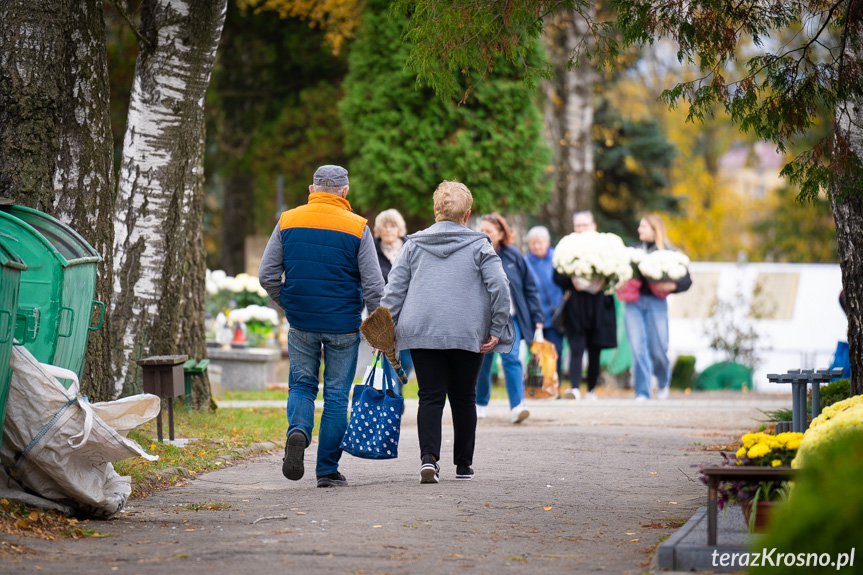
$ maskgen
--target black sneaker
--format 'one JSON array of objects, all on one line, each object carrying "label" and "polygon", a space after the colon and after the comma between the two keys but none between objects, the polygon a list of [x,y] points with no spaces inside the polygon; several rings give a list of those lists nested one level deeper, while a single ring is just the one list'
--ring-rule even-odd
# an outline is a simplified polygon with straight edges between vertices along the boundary
[{"label": "black sneaker", "polygon": [[348,483],[345,477],[337,472],[335,473],[317,477],[317,487],[319,488],[336,487],[347,486]]},{"label": "black sneaker", "polygon": [[304,451],[307,446],[307,441],[305,436],[300,430],[294,430],[288,437],[286,443],[282,469],[284,477],[295,481],[301,479],[304,474],[303,457],[304,459]]},{"label": "black sneaker", "polygon": [[435,460],[433,455],[427,454],[422,457],[421,476],[420,484],[435,483],[439,483],[439,465]]},{"label": "black sneaker", "polygon": [[469,466],[465,465],[457,465],[455,479],[460,480],[469,480],[473,479],[475,473],[473,469]]}]

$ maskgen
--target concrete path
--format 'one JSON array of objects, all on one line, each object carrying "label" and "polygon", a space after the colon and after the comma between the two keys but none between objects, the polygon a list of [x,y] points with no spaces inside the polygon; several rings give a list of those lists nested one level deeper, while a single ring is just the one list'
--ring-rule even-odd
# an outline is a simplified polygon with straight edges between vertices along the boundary
[{"label": "concrete path", "polygon": [[416,427],[408,421],[403,425],[399,459],[373,462],[344,455],[341,466],[351,485],[345,488],[315,489],[314,472],[315,443],[306,453],[306,477],[293,483],[281,476],[281,447],[267,455],[216,471],[131,503],[119,518],[106,522],[87,522],[84,526],[112,535],[105,538],[50,542],[0,535],[0,540],[27,546],[33,554],[0,563],[1,573],[120,573],[159,574],[171,572],[220,574],[295,573],[583,573],[600,571],[639,574],[647,569],[656,542],[669,535],[706,500],[706,488],[696,480],[697,464],[717,461],[718,454],[701,450],[702,445],[728,442],[757,425],[752,417],[756,404],[764,409],[790,405],[790,399],[747,396],[713,398],[711,403],[691,396],[647,404],[611,399],[593,404],[557,401],[531,404],[532,416],[518,427],[507,423],[507,403],[495,402],[478,430],[474,481],[454,481],[451,428],[444,427],[441,484],[420,486]]}]

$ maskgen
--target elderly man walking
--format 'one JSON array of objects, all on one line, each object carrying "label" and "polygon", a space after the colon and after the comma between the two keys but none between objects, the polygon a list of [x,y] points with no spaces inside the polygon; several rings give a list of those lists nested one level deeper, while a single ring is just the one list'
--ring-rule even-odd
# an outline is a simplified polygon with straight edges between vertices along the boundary
[{"label": "elderly man walking", "polygon": [[288,431],[282,470],[287,479],[298,480],[304,476],[303,455],[311,440],[314,421],[314,402],[318,393],[320,365],[323,351],[324,369],[324,406],[319,432],[316,470],[317,487],[347,486],[347,479],[337,470],[341,454],[340,444],[347,426],[348,397],[355,373],[360,339],[359,328],[364,303],[371,312],[378,307],[384,287],[373,238],[365,219],[353,213],[346,198],[349,190],[348,171],[339,166],[325,164],[315,172],[307,204],[284,212],[265,249],[259,269],[260,282],[271,298],[283,308],[290,326],[288,345],[290,355],[289,394],[287,404]]}]

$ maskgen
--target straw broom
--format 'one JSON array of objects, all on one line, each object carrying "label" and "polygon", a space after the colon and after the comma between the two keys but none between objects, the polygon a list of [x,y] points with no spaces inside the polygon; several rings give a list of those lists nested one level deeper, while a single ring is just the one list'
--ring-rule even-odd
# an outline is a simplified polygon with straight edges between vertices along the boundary
[{"label": "straw broom", "polygon": [[394,368],[396,373],[403,385],[407,385],[408,379],[395,351],[395,326],[389,309],[381,306],[371,313],[361,324],[360,331],[370,345],[375,348],[383,351]]}]

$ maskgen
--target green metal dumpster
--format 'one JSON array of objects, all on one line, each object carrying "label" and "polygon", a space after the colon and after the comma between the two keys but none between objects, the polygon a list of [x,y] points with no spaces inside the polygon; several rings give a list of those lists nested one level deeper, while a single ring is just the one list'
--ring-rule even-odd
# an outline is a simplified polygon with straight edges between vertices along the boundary
[{"label": "green metal dumpster", "polygon": [[[69,226],[42,212],[21,206],[1,206],[0,211],[0,232],[7,240],[6,245],[20,257],[28,268],[21,273],[15,336],[39,361],[68,369],[81,376],[89,331],[100,328],[104,314],[104,304],[94,300],[97,264],[102,258],[89,243]],[[97,326],[91,326],[94,308],[98,305],[100,314]],[[63,382],[68,387],[72,382]]]},{"label": "green metal dumpster", "polygon": [[4,237],[0,234],[0,441],[2,441],[2,432],[5,409],[8,393],[8,386],[11,373],[9,363],[13,342],[13,337],[19,292],[19,282],[21,272],[27,269],[23,261],[13,252],[4,245]]}]

